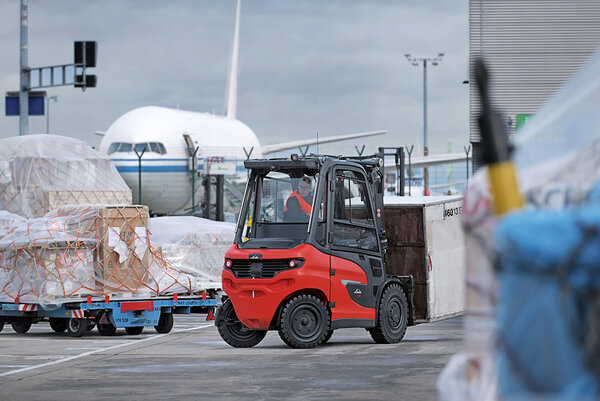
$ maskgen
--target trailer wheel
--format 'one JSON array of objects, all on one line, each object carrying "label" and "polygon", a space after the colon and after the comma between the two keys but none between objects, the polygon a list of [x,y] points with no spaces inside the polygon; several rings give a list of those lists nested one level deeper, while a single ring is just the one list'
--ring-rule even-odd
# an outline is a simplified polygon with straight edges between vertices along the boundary
[{"label": "trailer wheel", "polygon": [[32,323],[32,322],[31,318],[21,317],[19,317],[12,320],[11,325],[13,329],[16,333],[20,333],[22,334],[28,332],[31,327]]},{"label": "trailer wheel", "polygon": [[117,329],[115,326],[110,323],[106,324],[98,324],[97,327],[99,334],[103,336],[110,336],[114,335]]},{"label": "trailer wheel", "polygon": [[137,335],[141,334],[144,328],[144,326],[132,326],[130,327],[125,327],[125,330],[128,334],[133,335]]},{"label": "trailer wheel", "polygon": [[163,334],[168,333],[172,330],[173,324],[173,314],[171,313],[161,313],[159,320],[157,325],[155,326],[154,327],[157,333],[159,333]]},{"label": "trailer wheel", "polygon": [[266,335],[267,330],[252,330],[243,325],[239,319],[238,319],[231,301],[228,298],[221,306],[217,312],[216,325],[219,333],[223,340],[233,347],[240,348],[245,348],[252,347],[261,342]]},{"label": "trailer wheel", "polygon": [[368,330],[371,336],[376,343],[382,344],[389,343],[387,344],[397,343],[402,340],[406,331],[408,319],[408,304],[404,292],[398,284],[391,284],[384,292],[381,298],[379,309],[377,326]]},{"label": "trailer wheel", "polygon": [[323,343],[329,332],[330,328],[330,318],[328,310],[320,299],[315,296],[306,294],[296,296],[288,301],[283,308],[280,316],[279,333],[282,340],[289,346],[295,348],[313,348]]},{"label": "trailer wheel", "polygon": [[87,332],[88,324],[87,319],[71,318],[68,319],[67,330],[68,334],[72,337],[80,337]]},{"label": "trailer wheel", "polygon": [[4,327],[5,322],[5,318],[4,317],[0,317],[0,331],[1,333]]},{"label": "trailer wheel", "polygon": [[54,332],[60,333],[65,331],[67,329],[68,321],[67,319],[61,318],[49,318],[49,324],[51,328]]}]

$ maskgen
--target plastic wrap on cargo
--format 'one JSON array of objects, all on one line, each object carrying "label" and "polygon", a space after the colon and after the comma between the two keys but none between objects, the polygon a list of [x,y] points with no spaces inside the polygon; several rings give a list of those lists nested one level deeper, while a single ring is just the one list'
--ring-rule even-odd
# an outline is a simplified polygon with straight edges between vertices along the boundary
[{"label": "plastic wrap on cargo", "polygon": [[181,271],[199,277],[203,277],[207,280],[220,283],[223,263],[225,253],[233,242],[235,233],[235,223],[217,222],[211,220],[190,216],[176,216],[174,217],[159,217],[150,219],[150,230],[152,234],[153,245],[159,249],[167,263]]},{"label": "plastic wrap on cargo", "polygon": [[52,210],[67,204],[131,204],[131,192],[112,164],[108,156],[93,149],[85,142],[72,138],[50,135],[28,135],[8,138],[0,140],[0,209],[26,217],[40,217]]},{"label": "plastic wrap on cargo", "polygon": [[0,213],[0,301],[20,303],[60,303],[90,296],[146,297],[174,293],[195,293],[205,289],[196,276],[175,269],[167,263],[158,249],[153,246],[148,228],[149,216],[147,206],[95,205],[70,205],[48,213],[41,218],[25,219],[6,213]]},{"label": "plastic wrap on cargo", "polygon": [[[527,201],[524,208],[499,218],[492,216],[492,202],[486,169],[482,168],[470,182],[464,201],[463,216],[468,244],[467,267],[467,312],[465,322],[465,350],[453,357],[440,377],[438,387],[442,400],[510,400],[514,399],[597,400],[600,380],[600,338],[598,334],[600,317],[600,259],[597,255],[600,205],[600,112],[600,53],[594,56],[515,136],[515,161],[520,189]],[[589,238],[581,239],[587,229]]]}]

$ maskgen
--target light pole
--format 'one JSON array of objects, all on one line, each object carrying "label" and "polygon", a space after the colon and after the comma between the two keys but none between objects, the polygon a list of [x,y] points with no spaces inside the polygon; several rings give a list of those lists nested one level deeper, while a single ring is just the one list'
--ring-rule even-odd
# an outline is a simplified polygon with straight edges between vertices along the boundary
[{"label": "light pole", "polygon": [[51,96],[46,98],[46,134],[49,134],[49,127],[50,109],[50,100],[53,100],[53,102],[57,102],[57,96]]},{"label": "light pole", "polygon": [[[423,66],[423,136],[424,156],[428,156],[427,126],[427,62],[430,61],[433,66],[437,66],[444,56],[444,53],[438,53],[437,57],[414,57],[410,54],[405,54],[405,58],[414,66],[418,66],[421,62]],[[429,186],[428,168],[424,166],[424,195],[430,195]]]}]

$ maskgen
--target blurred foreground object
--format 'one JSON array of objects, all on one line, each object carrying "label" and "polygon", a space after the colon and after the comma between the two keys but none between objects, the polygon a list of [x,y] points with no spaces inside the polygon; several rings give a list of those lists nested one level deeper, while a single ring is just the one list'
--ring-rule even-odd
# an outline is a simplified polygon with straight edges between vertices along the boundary
[{"label": "blurred foreground object", "polygon": [[[507,207],[499,208],[497,182],[491,173],[492,165],[480,170],[471,181],[464,200],[463,219],[467,240],[467,315],[465,321],[465,351],[453,357],[440,376],[438,387],[443,400],[597,400],[599,389],[600,255],[600,132],[600,75],[600,54],[596,54],[580,72],[544,106],[515,139],[514,158],[518,182],[525,199],[525,207],[519,211],[517,197],[508,197]],[[489,161],[503,161],[501,154],[485,154]],[[482,123],[482,138],[485,124],[495,126],[494,120]],[[512,194],[513,184],[502,186]]]}]

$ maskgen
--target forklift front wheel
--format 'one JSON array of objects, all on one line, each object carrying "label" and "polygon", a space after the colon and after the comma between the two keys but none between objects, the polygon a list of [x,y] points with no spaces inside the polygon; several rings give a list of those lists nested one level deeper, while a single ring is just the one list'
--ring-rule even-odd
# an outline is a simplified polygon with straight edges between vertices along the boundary
[{"label": "forklift front wheel", "polygon": [[321,300],[313,295],[304,294],[293,297],[284,305],[280,318],[279,330],[279,334],[282,340],[289,346],[295,348],[313,348],[323,343],[328,336],[330,328],[330,323],[329,312]]},{"label": "forklift front wheel", "polygon": [[238,319],[230,299],[228,299],[222,304],[217,313],[216,325],[219,333],[223,340],[233,347],[240,348],[244,348],[253,347],[262,341],[268,331],[264,330],[252,330],[243,325],[239,319]]}]

